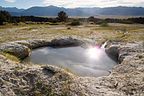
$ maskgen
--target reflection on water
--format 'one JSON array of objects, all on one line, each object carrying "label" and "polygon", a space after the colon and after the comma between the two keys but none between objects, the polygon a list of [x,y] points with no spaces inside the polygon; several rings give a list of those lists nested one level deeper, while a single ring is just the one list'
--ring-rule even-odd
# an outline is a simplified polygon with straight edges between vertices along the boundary
[{"label": "reflection on water", "polygon": [[38,64],[51,64],[61,66],[65,68],[69,68],[72,72],[80,76],[90,76],[97,77],[107,75],[109,74],[108,70],[110,70],[116,63],[107,56],[104,50],[105,49],[98,48],[100,47],[86,48],[86,49],[79,46],[75,47],[73,47],[57,48],[47,47],[34,50],[32,52],[31,56],[25,59],[24,62],[32,62]]}]

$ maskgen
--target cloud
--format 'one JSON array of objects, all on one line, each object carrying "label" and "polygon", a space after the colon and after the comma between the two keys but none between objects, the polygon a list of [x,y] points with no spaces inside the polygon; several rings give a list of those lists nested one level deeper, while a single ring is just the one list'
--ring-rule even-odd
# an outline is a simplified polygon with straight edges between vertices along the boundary
[{"label": "cloud", "polygon": [[[141,4],[141,2],[144,2],[144,0],[44,0],[44,4],[47,5],[53,5],[61,7],[71,8],[80,7],[108,7],[123,6],[137,6]],[[140,5],[143,6],[144,6],[144,5]]]},{"label": "cloud", "polygon": [[11,2],[15,2],[17,0],[6,0],[4,1]]}]

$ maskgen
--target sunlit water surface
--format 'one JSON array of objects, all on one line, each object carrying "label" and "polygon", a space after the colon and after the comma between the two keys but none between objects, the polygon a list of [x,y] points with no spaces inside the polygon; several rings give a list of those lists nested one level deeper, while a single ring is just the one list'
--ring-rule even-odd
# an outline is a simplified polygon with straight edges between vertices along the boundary
[{"label": "sunlit water surface", "polygon": [[78,47],[70,47],[58,48],[46,47],[33,50],[31,56],[26,58],[24,61],[25,62],[32,62],[36,64],[50,64],[64,67],[65,68],[69,68],[72,72],[72,73],[76,74],[80,76],[86,76],[95,77],[104,76],[109,74],[109,70],[113,68],[116,64],[116,62],[109,58],[105,52],[103,48],[95,47],[87,48],[83,48],[80,46],[76,46]]}]

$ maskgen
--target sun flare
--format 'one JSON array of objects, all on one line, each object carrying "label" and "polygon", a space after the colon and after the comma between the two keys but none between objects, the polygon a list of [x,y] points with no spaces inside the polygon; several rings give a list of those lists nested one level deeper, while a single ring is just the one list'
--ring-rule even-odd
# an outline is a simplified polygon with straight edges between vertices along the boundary
[{"label": "sun flare", "polygon": [[88,51],[88,55],[91,59],[95,59],[99,60],[102,54],[102,52],[101,48],[97,47],[91,47],[93,48],[89,48]]}]

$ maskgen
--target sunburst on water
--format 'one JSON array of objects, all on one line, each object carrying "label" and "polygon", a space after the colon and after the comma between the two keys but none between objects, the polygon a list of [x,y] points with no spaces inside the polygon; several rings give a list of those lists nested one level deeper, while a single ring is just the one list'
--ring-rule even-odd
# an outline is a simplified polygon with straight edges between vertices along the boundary
[{"label": "sunburst on water", "polygon": [[92,59],[100,60],[100,59],[102,55],[102,49],[99,47],[92,47],[88,49],[87,52],[88,57],[90,57]]}]

